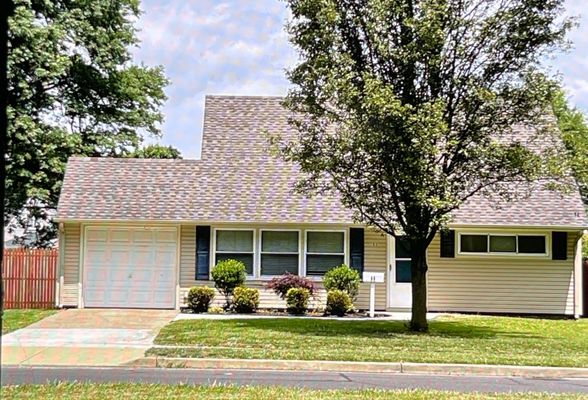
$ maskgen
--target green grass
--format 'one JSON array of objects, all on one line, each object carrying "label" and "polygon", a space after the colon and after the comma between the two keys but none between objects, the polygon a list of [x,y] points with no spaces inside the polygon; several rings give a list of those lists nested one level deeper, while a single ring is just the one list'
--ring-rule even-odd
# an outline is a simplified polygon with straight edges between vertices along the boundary
[{"label": "green grass", "polygon": [[516,394],[461,394],[453,392],[447,392],[412,390],[386,391],[382,390],[332,390],[326,391],[273,387],[202,386],[135,384],[65,384],[61,383],[49,385],[6,386],[2,387],[2,395],[4,399],[41,399],[48,400],[91,399],[95,400],[110,399],[152,400],[161,399],[196,399],[200,398],[224,400],[245,399],[300,399],[309,400],[322,399],[368,399],[423,400],[434,399],[443,400],[452,399],[473,400],[481,399],[514,400],[531,399],[535,400],[552,399],[560,400],[569,399],[580,399],[580,395],[559,395],[534,393]]},{"label": "green grass", "polygon": [[330,360],[357,361],[458,363],[588,367],[588,321],[453,315],[430,322],[430,334],[417,334],[409,332],[404,322],[392,321],[349,321],[302,319],[187,320],[172,322],[162,329],[154,343],[162,345],[196,346],[200,348],[152,348],[146,354],[175,357],[269,359]]},{"label": "green grass", "polygon": [[12,309],[8,310],[4,310],[2,317],[2,335],[22,328],[38,321],[51,315],[55,314],[57,310],[28,309],[27,309]]}]

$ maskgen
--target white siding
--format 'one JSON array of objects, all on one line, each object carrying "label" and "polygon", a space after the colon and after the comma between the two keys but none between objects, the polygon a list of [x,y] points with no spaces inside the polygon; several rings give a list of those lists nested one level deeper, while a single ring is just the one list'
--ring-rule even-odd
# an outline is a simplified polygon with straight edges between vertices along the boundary
[{"label": "white siding", "polygon": [[61,293],[61,304],[64,306],[78,306],[79,280],[80,245],[80,224],[66,223],[64,226],[64,230],[63,234],[64,238],[63,261],[63,270],[64,284]]},{"label": "white siding", "polygon": [[[207,285],[214,288],[214,281],[194,280],[195,274],[195,226],[182,226],[180,258],[180,304],[185,305],[186,297],[190,287]],[[386,237],[375,230],[365,229],[365,271],[378,272],[386,272]],[[285,301],[281,300],[274,292],[266,288],[267,281],[261,280],[248,280],[246,286],[260,289],[260,308],[286,308]],[[369,284],[361,284],[359,295],[355,303],[357,308],[364,309],[369,308]],[[377,284],[376,309],[384,310],[386,306],[386,284]],[[311,302],[311,307],[325,307],[326,295],[321,283],[317,281],[318,293],[318,299]],[[223,297],[217,293],[214,304],[220,306],[223,302]],[[289,229],[316,229],[315,227],[309,226],[300,227],[296,226]]]},{"label": "white siding", "polygon": [[456,258],[440,258],[440,242],[439,235],[434,239],[429,248],[428,255],[429,268],[428,277],[428,303],[430,311],[456,311],[502,313],[573,314],[574,291],[573,286],[575,233],[569,232],[568,237],[568,256],[566,261],[555,261],[550,258],[484,256],[456,256]]}]

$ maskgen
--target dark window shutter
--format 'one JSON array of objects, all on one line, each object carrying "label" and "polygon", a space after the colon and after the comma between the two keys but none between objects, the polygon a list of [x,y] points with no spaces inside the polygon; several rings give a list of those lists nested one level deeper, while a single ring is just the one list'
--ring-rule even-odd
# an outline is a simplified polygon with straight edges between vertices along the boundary
[{"label": "dark window shutter", "polygon": [[210,251],[210,244],[211,230],[210,226],[196,226],[196,280],[209,280]]},{"label": "dark window shutter", "polygon": [[350,228],[350,267],[356,269],[359,273],[361,278],[364,268],[364,228]]},{"label": "dark window shutter", "polygon": [[449,258],[455,258],[455,230],[444,230],[440,232],[440,257]]},{"label": "dark window shutter", "polygon": [[552,232],[552,260],[567,260],[567,232]]}]

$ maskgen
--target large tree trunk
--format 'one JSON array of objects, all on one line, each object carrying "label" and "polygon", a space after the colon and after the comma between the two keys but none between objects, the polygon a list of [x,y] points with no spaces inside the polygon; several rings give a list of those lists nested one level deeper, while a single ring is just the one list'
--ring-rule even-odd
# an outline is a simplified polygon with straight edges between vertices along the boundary
[{"label": "large tree trunk", "polygon": [[428,331],[427,314],[427,291],[426,276],[428,267],[426,257],[427,246],[414,246],[413,244],[411,251],[412,301],[412,316],[410,324],[411,331],[424,332]]}]

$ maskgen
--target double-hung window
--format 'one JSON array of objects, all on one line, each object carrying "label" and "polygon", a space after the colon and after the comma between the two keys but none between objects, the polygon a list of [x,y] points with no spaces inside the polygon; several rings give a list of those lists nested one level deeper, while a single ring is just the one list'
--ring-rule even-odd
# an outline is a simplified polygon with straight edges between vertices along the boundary
[{"label": "double-hung window", "polygon": [[459,245],[460,253],[465,254],[479,254],[526,255],[547,255],[547,235],[539,234],[532,235],[528,234],[467,234],[463,233],[459,235],[460,240]]},{"label": "double-hung window", "polygon": [[344,264],[345,260],[345,232],[341,231],[306,231],[306,275],[313,276],[321,276],[334,267]]},{"label": "double-hung window", "polygon": [[287,272],[294,274],[299,274],[299,239],[300,233],[297,231],[261,230],[261,252],[260,256],[261,264],[261,275],[266,276],[281,275]]},{"label": "double-hung window", "polygon": [[253,275],[254,257],[254,230],[242,230],[216,229],[216,241],[215,264],[221,261],[231,259],[240,261],[245,265],[247,274],[249,275]]}]

